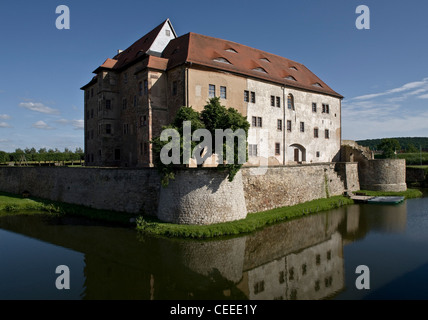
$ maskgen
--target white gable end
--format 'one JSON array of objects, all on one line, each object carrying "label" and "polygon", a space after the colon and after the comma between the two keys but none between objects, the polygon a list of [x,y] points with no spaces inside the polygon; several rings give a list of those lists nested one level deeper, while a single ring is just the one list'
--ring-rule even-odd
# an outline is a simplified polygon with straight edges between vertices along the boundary
[{"label": "white gable end", "polygon": [[148,51],[147,52],[148,54],[160,56],[163,51],[168,44],[171,40],[176,38],[177,37],[175,32],[169,19],[167,19],[164,24],[161,30],[158,34],[152,45]]}]

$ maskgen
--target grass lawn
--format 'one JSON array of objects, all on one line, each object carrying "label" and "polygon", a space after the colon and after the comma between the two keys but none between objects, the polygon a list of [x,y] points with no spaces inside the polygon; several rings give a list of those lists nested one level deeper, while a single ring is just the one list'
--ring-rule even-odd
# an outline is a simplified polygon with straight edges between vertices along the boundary
[{"label": "grass lawn", "polygon": [[96,220],[114,222],[123,225],[130,226],[130,218],[135,218],[135,214],[126,213],[89,208],[84,206],[70,204],[35,198],[24,198],[23,196],[0,192],[0,215],[23,214],[34,214],[36,213],[58,215],[68,215],[79,216]]}]

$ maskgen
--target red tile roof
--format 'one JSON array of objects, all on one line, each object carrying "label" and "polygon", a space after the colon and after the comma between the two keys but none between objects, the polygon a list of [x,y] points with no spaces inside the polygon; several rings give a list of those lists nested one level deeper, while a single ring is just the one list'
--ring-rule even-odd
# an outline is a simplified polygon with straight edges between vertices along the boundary
[{"label": "red tile roof", "polygon": [[241,75],[252,78],[265,80],[289,87],[298,88],[334,96],[340,98],[344,98],[332,89],[302,64],[277,55],[272,54],[237,43],[229,41],[193,33],[189,33],[170,41],[164,50],[161,58],[146,54],[149,50],[163,26],[169,20],[167,19],[147,34],[138,40],[128,48],[117,55],[112,59],[108,59],[98,68],[93,72],[96,73],[102,68],[117,70],[124,69],[130,64],[140,59],[144,59],[143,67],[149,67],[161,70],[166,70],[187,63],[208,67]]},{"label": "red tile roof", "polygon": [[[294,87],[330,95],[341,98],[344,98],[332,89],[305,66],[302,64],[277,55],[272,54],[237,43],[229,41],[193,33],[189,33],[171,41],[165,49],[163,53],[163,57],[169,59],[168,68],[172,68],[186,62],[231,72],[254,78],[266,80],[287,86]],[[320,86],[316,86],[317,82]]]}]

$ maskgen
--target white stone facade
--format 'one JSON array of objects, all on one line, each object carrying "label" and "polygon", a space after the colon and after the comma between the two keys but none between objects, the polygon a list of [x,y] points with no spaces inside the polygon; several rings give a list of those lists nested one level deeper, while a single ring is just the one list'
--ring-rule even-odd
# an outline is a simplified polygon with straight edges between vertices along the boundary
[{"label": "white stone facade", "polygon": [[[247,91],[255,93],[255,102],[251,102],[251,96],[247,106],[247,118],[251,125],[248,140],[249,145],[257,144],[257,156],[254,155],[253,147],[249,147],[250,155],[249,164],[263,164],[276,165],[302,163],[330,162],[338,160],[341,140],[341,100],[338,98],[313,92],[294,89],[275,84],[257,80],[247,79]],[[291,93],[294,105],[289,108],[288,97]],[[261,127],[259,122],[261,117]],[[316,107],[312,108],[315,103]]]}]

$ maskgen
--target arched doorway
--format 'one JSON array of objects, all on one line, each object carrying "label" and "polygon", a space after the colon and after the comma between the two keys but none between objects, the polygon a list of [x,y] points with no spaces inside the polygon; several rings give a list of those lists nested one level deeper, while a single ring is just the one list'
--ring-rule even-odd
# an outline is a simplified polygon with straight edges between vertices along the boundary
[{"label": "arched doorway", "polygon": [[289,151],[288,153],[289,157],[289,162],[301,163],[306,162],[306,148],[299,144],[293,144],[289,146]]}]

